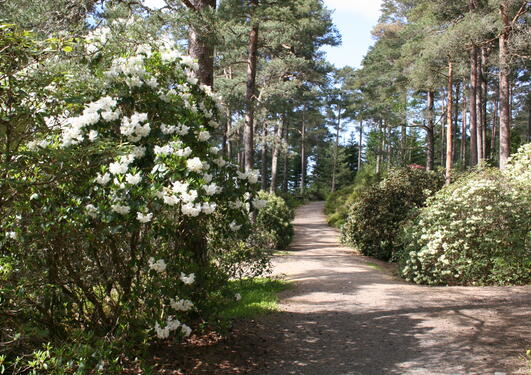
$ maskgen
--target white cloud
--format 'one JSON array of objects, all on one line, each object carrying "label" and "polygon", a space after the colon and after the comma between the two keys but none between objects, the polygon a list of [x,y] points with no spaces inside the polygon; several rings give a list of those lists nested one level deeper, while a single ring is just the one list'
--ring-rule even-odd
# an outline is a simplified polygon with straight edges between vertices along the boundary
[{"label": "white cloud", "polygon": [[158,9],[166,5],[165,1],[163,0],[144,0],[143,2],[145,6],[146,6],[152,9]]},{"label": "white cloud", "polygon": [[337,13],[349,12],[369,19],[376,20],[379,18],[382,0],[325,0],[324,2],[327,7],[331,9],[335,9]]}]

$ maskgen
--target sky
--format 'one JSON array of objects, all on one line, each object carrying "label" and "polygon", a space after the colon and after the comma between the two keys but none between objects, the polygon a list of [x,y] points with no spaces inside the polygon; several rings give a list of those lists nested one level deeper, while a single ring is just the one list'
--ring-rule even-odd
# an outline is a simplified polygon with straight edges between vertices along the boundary
[{"label": "sky", "polygon": [[[334,23],[342,36],[342,45],[335,47],[327,47],[322,49],[327,53],[328,58],[336,67],[340,68],[348,65],[354,67],[359,67],[362,59],[368,49],[374,42],[370,33],[371,29],[376,25],[380,12],[381,0],[324,0],[325,5],[333,11],[332,17]],[[154,8],[160,7],[164,4],[164,0],[144,0],[145,4]]]},{"label": "sky", "polygon": [[381,0],[323,0],[328,9],[334,10],[332,15],[333,21],[342,36],[342,45],[335,47],[327,47],[322,49],[327,52],[328,60],[339,68],[348,65],[354,67],[359,67],[364,56],[374,41],[370,32],[377,23],[380,13]]}]

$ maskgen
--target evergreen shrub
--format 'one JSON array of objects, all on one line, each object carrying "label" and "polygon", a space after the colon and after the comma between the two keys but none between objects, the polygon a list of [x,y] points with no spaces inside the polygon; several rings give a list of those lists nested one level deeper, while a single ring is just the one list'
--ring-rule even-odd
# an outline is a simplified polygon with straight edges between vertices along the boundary
[{"label": "evergreen shrub", "polygon": [[388,176],[379,184],[371,186],[359,193],[358,198],[350,205],[346,221],[341,230],[341,238],[343,242],[357,248],[362,254],[384,260],[391,260],[400,248],[400,241],[399,236],[401,224],[406,220],[411,210],[424,205],[426,198],[442,187],[443,181],[442,175],[418,169],[402,168],[389,171]]}]

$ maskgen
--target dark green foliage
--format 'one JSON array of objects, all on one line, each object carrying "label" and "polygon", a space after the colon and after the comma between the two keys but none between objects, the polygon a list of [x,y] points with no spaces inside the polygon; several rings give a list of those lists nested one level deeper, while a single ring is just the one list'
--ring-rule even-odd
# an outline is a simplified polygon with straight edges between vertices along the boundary
[{"label": "dark green foliage", "polygon": [[342,228],[342,241],[357,248],[365,255],[371,256],[384,260],[390,260],[400,248],[400,242],[398,236],[401,224],[408,216],[411,209],[422,206],[428,196],[439,189],[443,183],[443,177],[438,174],[415,169],[405,168],[390,171],[388,177],[379,184],[371,187],[360,193],[358,199],[350,206],[347,219]]},{"label": "dark green foliage", "polygon": [[259,198],[267,200],[267,206],[259,210],[256,221],[256,229],[272,234],[271,248],[280,250],[285,248],[290,244],[294,231],[291,222],[295,216],[293,212],[282,198],[278,196],[264,192],[259,192]]},{"label": "dark green foliage", "polygon": [[361,192],[373,185],[378,183],[381,179],[381,176],[374,174],[371,168],[367,168],[357,172],[354,184],[345,187],[329,195],[326,201],[325,210],[325,214],[327,215],[329,225],[339,228],[344,224],[347,218],[349,207],[358,199]]}]

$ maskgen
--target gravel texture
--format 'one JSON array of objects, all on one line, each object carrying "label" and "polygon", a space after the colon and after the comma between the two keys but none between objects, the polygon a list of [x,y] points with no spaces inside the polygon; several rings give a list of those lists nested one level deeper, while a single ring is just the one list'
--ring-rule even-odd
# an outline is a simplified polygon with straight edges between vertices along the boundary
[{"label": "gravel texture", "polygon": [[[275,273],[293,281],[294,287],[281,294],[281,311],[250,321],[236,322],[227,337],[203,341],[204,345],[193,343],[179,349],[162,350],[160,374],[184,374],[319,375],[396,375],[531,374],[524,358],[525,349],[531,349],[531,286],[517,287],[431,287],[409,284],[392,275],[393,265],[358,255],[354,251],[339,244],[337,231],[326,224],[322,201],[300,207],[296,212],[294,241],[287,254],[275,258]],[[181,363],[180,371],[175,369],[175,360]]]}]

